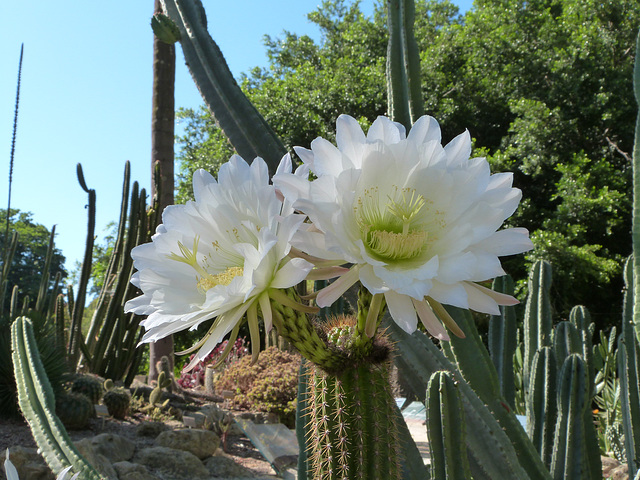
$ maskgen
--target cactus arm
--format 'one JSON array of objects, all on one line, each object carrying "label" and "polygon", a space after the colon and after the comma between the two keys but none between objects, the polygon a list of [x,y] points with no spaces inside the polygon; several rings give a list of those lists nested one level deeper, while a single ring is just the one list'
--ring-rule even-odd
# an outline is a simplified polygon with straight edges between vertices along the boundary
[{"label": "cactus arm", "polygon": [[545,466],[549,469],[554,448],[554,436],[557,413],[557,400],[556,385],[557,369],[554,351],[551,347],[544,347],[537,351],[533,358],[529,390],[526,400],[527,432],[532,442],[539,453]]},{"label": "cactus arm", "polygon": [[81,477],[88,480],[98,480],[102,477],[94,470],[78,452],[54,411],[55,407],[55,397],[51,386],[46,376],[36,345],[31,321],[24,317],[19,317],[12,325],[12,357],[18,392],[18,401],[25,417],[29,423],[33,436],[47,463],[54,472],[58,472],[71,465],[75,471],[80,473]]},{"label": "cactus arm", "polygon": [[553,340],[555,356],[558,364],[562,365],[565,359],[572,354],[578,354],[582,355],[583,352],[581,339],[578,330],[574,324],[568,321],[562,321],[557,324],[554,330],[554,338]]},{"label": "cactus arm", "polygon": [[[470,465],[473,477],[479,479],[513,478],[524,479],[550,479],[549,475],[530,442],[528,448],[533,453],[527,452],[531,468],[525,469],[522,465],[512,441],[493,415],[501,410],[508,413],[499,402],[488,406],[480,399],[468,384],[464,381],[455,367],[441,352],[427,336],[419,332],[409,335],[393,322],[387,321],[385,326],[393,342],[400,346],[394,360],[406,379],[410,382],[420,401],[424,402],[426,389],[430,376],[438,370],[447,370],[453,372],[458,382],[467,424],[467,447],[470,457]],[[529,441],[514,415],[510,414],[514,423],[508,430],[518,432],[516,424],[521,433],[523,443]]]},{"label": "cactus arm", "polygon": [[519,464],[534,478],[547,478],[548,473],[537,452],[520,423],[505,402],[500,393],[496,371],[468,310],[447,306],[447,310],[467,336],[463,339],[453,336],[450,342],[446,343],[443,348],[449,358],[454,359],[462,376],[484,404],[488,407],[492,414],[511,442],[518,458]]},{"label": "cactus arm", "polygon": [[271,174],[275,173],[276,168],[281,158],[286,152],[284,145],[262,116],[244,94],[233,77],[219,48],[208,33],[205,12],[200,0],[162,0],[163,9],[171,20],[177,25],[180,31],[180,41],[187,65],[199,91],[233,146],[243,158],[249,161],[259,156],[265,159]]},{"label": "cactus arm", "polygon": [[531,364],[536,351],[542,347],[551,345],[552,318],[551,314],[550,291],[552,279],[552,272],[551,265],[543,260],[539,260],[534,265],[530,273],[529,282],[529,293],[526,304],[524,322],[524,352],[523,383],[526,391],[528,387]]},{"label": "cactus arm", "polygon": [[555,448],[552,459],[551,468],[554,479],[576,480],[581,479],[602,479],[601,464],[593,472],[586,441],[586,437],[589,433],[585,421],[589,406],[589,398],[588,373],[584,362],[578,354],[572,354],[565,359],[559,377],[557,398],[558,406],[558,419],[555,437]]},{"label": "cactus arm", "polygon": [[89,189],[85,181],[81,164],[77,164],[77,175],[80,186],[88,195],[88,223],[85,250],[78,287],[77,298],[75,299],[74,308],[71,314],[71,324],[69,338],[68,355],[70,367],[74,370],[79,357],[79,344],[82,340],[81,335],[81,326],[85,303],[87,286],[90,278],[93,254],[96,213],[96,193],[94,189]]},{"label": "cactus arm", "polygon": [[[513,410],[515,406],[515,388],[513,359],[517,346],[517,322],[514,306],[500,306],[501,315],[494,315],[490,317],[488,342],[490,355],[496,369],[501,393]],[[510,275],[496,278],[493,284],[493,289],[502,293],[514,295],[514,284]]]},{"label": "cactus arm", "polygon": [[438,371],[431,376],[427,388],[427,425],[431,462],[431,476],[435,479],[465,480],[472,477],[467,456],[459,454],[465,450],[465,419],[461,399],[455,382],[450,372]]},{"label": "cactus arm", "polygon": [[389,37],[387,53],[386,78],[389,116],[395,121],[399,122],[409,129],[418,118],[424,114],[420,74],[420,57],[413,30],[415,13],[415,6],[413,0],[392,0],[387,3]]}]

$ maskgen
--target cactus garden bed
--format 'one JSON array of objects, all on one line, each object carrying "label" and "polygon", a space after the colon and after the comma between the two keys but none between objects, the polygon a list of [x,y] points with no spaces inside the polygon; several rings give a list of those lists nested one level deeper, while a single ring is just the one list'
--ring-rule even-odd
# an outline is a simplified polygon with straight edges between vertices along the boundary
[{"label": "cactus garden bed", "polygon": [[[151,421],[150,416],[138,411],[133,411],[123,420],[108,417],[91,419],[87,427],[79,430],[68,430],[73,442],[90,442],[102,434],[113,434],[126,439],[134,443],[136,453],[158,446],[158,435],[166,430],[178,431],[186,428],[182,421],[168,417],[160,421]],[[222,441],[214,456],[226,458],[227,467],[247,474],[238,477],[277,478],[272,467],[239,429],[230,429],[223,450]],[[21,457],[28,454],[29,459],[35,458],[36,445],[27,424],[20,419],[12,419],[0,418],[0,452],[5,452],[8,447],[13,452],[20,452]],[[186,412],[217,405],[209,400],[190,396],[186,391],[184,395],[172,395],[170,403]],[[29,467],[31,473],[20,479],[37,478],[48,478],[40,475],[48,470],[43,461],[39,466],[37,462]],[[242,412],[219,409],[226,414],[239,415]],[[0,479],[4,479],[4,471],[0,468]],[[165,477],[177,479],[180,477]],[[223,478],[213,476],[210,478]]]}]

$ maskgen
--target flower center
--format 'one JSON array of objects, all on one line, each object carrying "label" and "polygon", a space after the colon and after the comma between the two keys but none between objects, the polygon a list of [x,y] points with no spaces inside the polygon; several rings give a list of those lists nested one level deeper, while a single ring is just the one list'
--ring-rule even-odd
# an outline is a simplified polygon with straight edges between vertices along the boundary
[{"label": "flower center", "polygon": [[202,277],[198,280],[197,285],[198,289],[204,293],[208,290],[218,285],[229,285],[234,277],[243,275],[243,267],[228,267],[225,271],[215,275],[208,274],[206,277]]},{"label": "flower center", "polygon": [[[243,275],[243,267],[235,266],[229,267],[221,273],[216,274],[212,274],[207,271],[205,267],[198,262],[197,257],[199,238],[197,235],[194,240],[193,248],[190,250],[180,242],[177,243],[181,254],[172,253],[166,256],[172,260],[184,263],[192,267],[196,272],[197,286],[198,290],[204,293],[208,290],[218,285],[229,285],[233,279],[237,276]],[[213,246],[218,250],[220,249],[216,242]]]},{"label": "flower center", "polygon": [[367,188],[356,201],[355,212],[356,220],[362,232],[363,240],[368,249],[380,257],[390,260],[406,260],[414,258],[421,254],[430,239],[429,234],[422,219],[425,208],[429,202],[414,189],[409,187],[401,188],[394,186],[392,194],[387,196],[387,202],[383,203],[379,199],[378,187]]}]

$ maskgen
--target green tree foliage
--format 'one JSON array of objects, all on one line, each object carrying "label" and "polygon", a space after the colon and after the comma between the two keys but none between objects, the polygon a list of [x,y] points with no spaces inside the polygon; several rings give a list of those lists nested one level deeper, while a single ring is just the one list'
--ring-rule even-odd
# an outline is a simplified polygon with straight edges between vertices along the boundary
[{"label": "green tree foliage", "polygon": [[[506,268],[515,278],[525,279],[528,267],[538,258],[546,258],[554,265],[555,310],[566,316],[573,304],[586,304],[600,328],[619,319],[622,259],[630,253],[630,160],[636,111],[632,91],[632,74],[635,39],[640,22],[640,4],[635,0],[478,0],[463,17],[448,0],[416,2],[416,36],[420,48],[425,110],[440,122],[445,142],[468,128],[474,140],[475,154],[487,156],[494,171],[513,171],[515,185],[523,190],[523,202],[509,223],[530,229],[536,248],[526,256],[505,261]],[[358,5],[339,0],[325,2],[308,17],[322,32],[321,42],[286,31],[279,39],[265,37],[269,68],[256,68],[240,79],[245,92],[290,149],[295,145],[307,146],[318,135],[332,140],[336,117],[345,112],[357,118],[364,128],[386,111],[384,76],[387,38],[384,5],[378,5],[372,18],[363,15]],[[181,143],[179,199],[190,198],[190,176],[197,167],[214,171],[233,151],[206,110],[181,112],[187,124]]]},{"label": "green tree foliage", "polygon": [[[30,306],[34,306],[40,285],[42,271],[44,267],[51,233],[45,226],[34,222],[31,212],[22,212],[17,209],[11,209],[10,226],[10,237],[14,231],[18,232],[19,238],[17,247],[8,277],[8,285],[7,298],[5,298],[5,312],[8,307],[12,288],[17,285],[19,289],[20,300],[28,295],[30,299]],[[52,280],[57,272],[62,272],[63,279],[66,275],[64,267],[65,258],[57,247],[53,253],[50,269]],[[0,245],[3,251],[7,240],[4,227],[6,220],[6,209],[0,209],[0,223],[3,227],[0,233]]]}]

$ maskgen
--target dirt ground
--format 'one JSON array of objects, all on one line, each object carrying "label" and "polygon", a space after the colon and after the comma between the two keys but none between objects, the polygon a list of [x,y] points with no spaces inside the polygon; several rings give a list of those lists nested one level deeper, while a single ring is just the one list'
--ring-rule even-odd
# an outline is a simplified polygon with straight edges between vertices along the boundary
[{"label": "dirt ground", "polygon": [[[69,430],[69,435],[74,441],[104,433],[114,433],[130,439],[136,443],[137,448],[142,448],[153,445],[154,439],[136,435],[136,427],[146,419],[142,414],[135,414],[123,420],[119,420],[109,417],[92,419],[87,429],[79,430]],[[272,475],[276,478],[274,470],[270,465],[253,445],[248,438],[243,435],[237,435],[228,437],[225,453],[233,458],[235,462],[247,468],[258,475]],[[21,419],[5,419],[0,417],[0,464],[4,459],[6,449],[17,445],[25,447],[37,448],[27,424]],[[182,422],[174,420],[163,422],[168,427],[174,429],[185,428]]]}]

